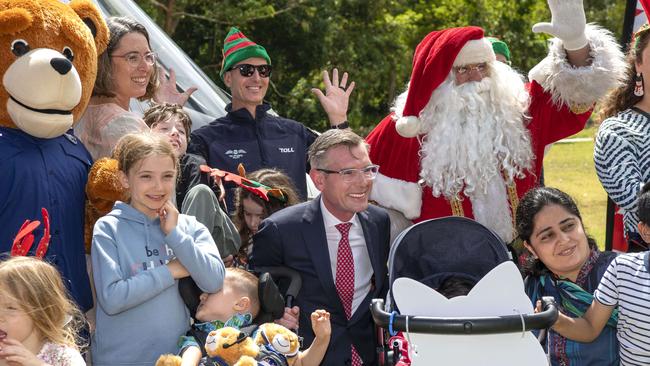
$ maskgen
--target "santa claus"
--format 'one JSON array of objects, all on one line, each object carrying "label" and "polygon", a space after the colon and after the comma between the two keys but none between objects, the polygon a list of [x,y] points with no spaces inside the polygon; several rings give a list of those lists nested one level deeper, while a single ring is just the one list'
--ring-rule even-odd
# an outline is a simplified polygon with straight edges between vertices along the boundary
[{"label": "santa claus", "polygon": [[412,74],[407,90],[397,98],[390,114],[368,136],[371,160],[380,166],[380,173],[374,185],[371,198],[383,206],[397,210],[415,222],[433,218],[453,215],[473,218],[491,229],[508,243],[514,238],[514,215],[519,198],[538,183],[545,146],[582,130],[596,101],[621,80],[625,67],[622,54],[610,33],[593,25],[587,25],[581,0],[549,0],[552,22],[535,24],[532,31],[548,33],[556,37],[551,41],[549,55],[529,73],[530,83],[524,83],[522,76],[505,64],[495,61],[495,53],[480,27],[455,28],[431,32],[417,46],[414,57]]}]

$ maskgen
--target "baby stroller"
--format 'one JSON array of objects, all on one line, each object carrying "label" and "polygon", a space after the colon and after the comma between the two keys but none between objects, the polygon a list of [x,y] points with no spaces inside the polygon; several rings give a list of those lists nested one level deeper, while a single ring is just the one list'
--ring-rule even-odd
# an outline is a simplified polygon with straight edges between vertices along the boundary
[{"label": "baby stroller", "polygon": [[[544,299],[544,311],[535,315],[531,303],[524,291],[523,280],[505,245],[493,232],[473,220],[461,217],[447,217],[422,222],[408,228],[397,237],[392,245],[389,257],[389,292],[386,299],[374,299],[370,307],[375,324],[383,329],[380,363],[384,365],[431,365],[432,361],[441,365],[548,365],[547,359],[541,346],[529,330],[548,328],[557,319],[557,309],[551,298]],[[435,290],[448,293],[449,299]]]}]

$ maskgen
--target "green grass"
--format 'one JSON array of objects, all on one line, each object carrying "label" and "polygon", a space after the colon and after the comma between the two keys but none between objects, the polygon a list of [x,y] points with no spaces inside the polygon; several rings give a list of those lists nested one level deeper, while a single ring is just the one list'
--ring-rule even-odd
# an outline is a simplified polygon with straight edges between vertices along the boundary
[{"label": "green grass", "polygon": [[[582,216],[585,227],[589,235],[595,238],[600,248],[604,250],[605,236],[606,204],[607,196],[598,179],[594,168],[593,155],[594,144],[593,139],[587,142],[559,143],[554,145],[544,159],[544,174],[546,186],[555,187],[569,194],[576,200]],[[573,137],[594,137],[598,127],[591,126]]]}]

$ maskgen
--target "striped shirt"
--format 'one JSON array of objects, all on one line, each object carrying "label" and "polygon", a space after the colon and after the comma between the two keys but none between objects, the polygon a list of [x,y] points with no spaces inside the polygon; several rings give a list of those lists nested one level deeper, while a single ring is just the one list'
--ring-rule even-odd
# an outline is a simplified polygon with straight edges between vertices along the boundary
[{"label": "striped shirt", "polygon": [[603,187],[610,197],[620,208],[624,216],[625,227],[627,232],[638,233],[637,224],[639,220],[637,213],[637,196],[643,184],[650,181],[650,115],[638,109],[633,107],[605,120],[600,127],[596,139],[594,151],[594,157],[596,172]]},{"label": "striped shirt", "polygon": [[612,261],[604,274],[598,287],[594,294],[596,299],[601,303],[608,306],[619,306],[619,319],[617,327],[617,332],[620,348],[621,365],[650,365],[650,275],[647,264],[649,252],[620,255]]}]

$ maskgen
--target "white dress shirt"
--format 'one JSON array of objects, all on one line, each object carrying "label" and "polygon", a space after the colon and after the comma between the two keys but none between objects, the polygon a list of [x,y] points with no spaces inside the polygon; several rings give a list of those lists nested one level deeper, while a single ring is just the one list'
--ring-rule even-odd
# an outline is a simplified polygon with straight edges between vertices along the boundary
[{"label": "white dress shirt", "polygon": [[[351,225],[348,238],[353,256],[354,266],[354,294],[351,312],[353,314],[370,291],[371,287],[371,279],[374,272],[373,271],[368,252],[362,227],[356,213],[349,222],[353,224]],[[335,226],[343,222],[328,211],[321,198],[320,205],[324,223],[333,280],[336,282],[337,257],[339,242],[341,238],[341,234]]]}]

